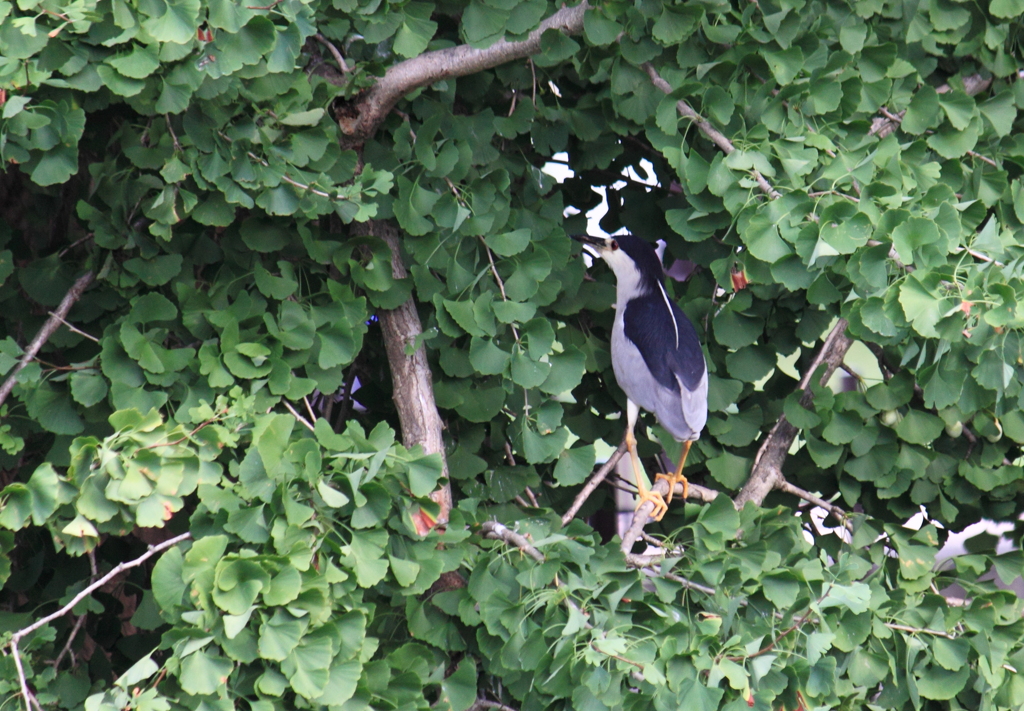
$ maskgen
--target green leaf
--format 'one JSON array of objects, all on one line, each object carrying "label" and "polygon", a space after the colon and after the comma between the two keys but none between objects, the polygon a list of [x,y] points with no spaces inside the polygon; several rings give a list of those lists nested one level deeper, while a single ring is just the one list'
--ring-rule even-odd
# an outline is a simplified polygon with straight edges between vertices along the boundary
[{"label": "green leaf", "polygon": [[309,126],[316,125],[324,115],[325,111],[321,108],[317,108],[304,111],[291,113],[283,117],[279,120],[281,124],[288,126]]},{"label": "green leaf", "polygon": [[308,618],[297,618],[283,609],[278,608],[273,615],[260,626],[258,646],[260,656],[265,659],[283,661],[298,644],[308,625]]},{"label": "green leaf", "polygon": [[918,410],[910,410],[896,426],[895,430],[902,440],[915,444],[928,445],[938,437],[944,426],[943,421],[937,416]]},{"label": "green leaf", "polygon": [[61,144],[54,147],[41,156],[30,174],[32,181],[41,186],[47,186],[67,182],[72,175],[78,172],[78,153],[77,144],[71,145]]},{"label": "green leaf", "polygon": [[157,41],[175,44],[186,44],[195,36],[200,12],[200,0],[185,0],[170,2],[163,0],[157,0],[149,5],[149,10],[150,19],[145,20],[142,24],[146,31]]},{"label": "green leaf", "polygon": [[936,133],[928,137],[927,144],[941,156],[948,159],[959,158],[975,148],[979,136],[981,125],[980,118],[976,117],[972,119],[966,128],[960,129],[950,126],[944,126]]},{"label": "green leaf", "polygon": [[454,672],[442,681],[442,699],[446,700],[453,711],[466,711],[477,701],[477,672],[475,659],[471,656],[466,656],[460,662]]},{"label": "green leaf", "polygon": [[[594,8],[588,10],[584,16],[584,33],[587,41],[593,45],[600,46],[611,44],[622,34],[623,28],[614,20],[606,16],[601,10]],[[460,708],[455,711],[462,711]]]},{"label": "green leaf", "polygon": [[915,251],[923,246],[932,244],[939,241],[940,237],[939,227],[934,221],[924,218],[912,217],[899,225],[892,231],[892,241],[903,264],[914,264]]},{"label": "green leaf", "polygon": [[394,45],[395,52],[404,57],[414,57],[424,52],[437,30],[437,23],[430,19],[434,7],[433,3],[410,2],[404,6],[405,20],[395,36]]},{"label": "green leaf", "polygon": [[919,674],[916,679],[918,689],[922,697],[937,700],[948,700],[956,696],[965,686],[970,676],[970,669],[965,666],[955,672],[951,672],[938,666],[930,666]]},{"label": "green leaf", "polygon": [[72,374],[69,379],[71,393],[74,400],[85,407],[91,407],[101,402],[106,398],[108,391],[107,381],[97,373],[88,371],[80,371]]},{"label": "green leaf", "polygon": [[1019,18],[1024,12],[1024,0],[993,0],[989,5],[989,10],[994,16],[1009,19]]},{"label": "green leaf", "polygon": [[752,254],[759,259],[770,264],[775,262],[792,253],[791,249],[780,237],[777,225],[769,220],[767,216],[759,213],[752,218],[742,235],[747,246]]},{"label": "green leaf", "polygon": [[72,404],[71,400],[66,392],[59,391],[49,384],[44,382],[38,385],[25,396],[25,402],[29,416],[35,420],[46,430],[55,434],[74,435],[83,432],[85,425]]},{"label": "green leaf", "polygon": [[538,387],[546,381],[551,367],[549,363],[534,361],[525,353],[520,350],[511,355],[511,366],[510,371],[513,382],[525,388],[531,388]]},{"label": "green leaf", "polygon": [[208,654],[204,649],[190,655],[182,661],[179,681],[183,690],[190,694],[213,694],[221,687],[225,685],[234,668],[234,664],[228,659]]},{"label": "green leaf", "polygon": [[530,243],[531,239],[531,229],[524,228],[501,234],[487,235],[485,239],[486,244],[496,253],[502,256],[512,256],[520,253],[524,251]]},{"label": "green leaf", "polygon": [[559,454],[553,475],[556,482],[561,486],[573,486],[581,483],[589,477],[595,464],[596,456],[594,445],[590,444],[565,450]]},{"label": "green leaf", "polygon": [[939,101],[939,96],[932,86],[925,84],[918,89],[908,107],[901,123],[902,130],[915,135],[920,135],[928,129],[937,127],[940,119],[939,112],[940,108]]},{"label": "green leaf", "polygon": [[727,489],[738,490],[748,478],[752,463],[750,459],[739,456],[726,452],[707,461],[707,466],[713,477]]},{"label": "green leaf", "polygon": [[976,105],[974,99],[961,91],[956,89],[939,95],[939,103],[953,127],[961,131],[967,128],[976,114]]},{"label": "green leaf", "polygon": [[422,456],[408,462],[409,472],[409,487],[413,496],[421,497],[429,494],[436,488],[437,483],[443,472],[443,462],[440,452]]},{"label": "green leaf", "polygon": [[505,24],[509,17],[508,12],[489,7],[479,0],[472,0],[463,13],[462,20],[462,28],[467,42],[477,48],[487,48],[499,39],[505,28]]}]

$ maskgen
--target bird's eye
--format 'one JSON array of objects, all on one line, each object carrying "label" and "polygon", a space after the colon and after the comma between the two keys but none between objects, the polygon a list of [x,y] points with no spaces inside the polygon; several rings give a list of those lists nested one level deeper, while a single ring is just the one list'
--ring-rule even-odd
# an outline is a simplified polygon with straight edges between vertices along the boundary
[{"label": "bird's eye", "polygon": [[614,251],[619,249],[619,245],[617,241],[613,240],[612,240],[610,244],[610,248]]}]

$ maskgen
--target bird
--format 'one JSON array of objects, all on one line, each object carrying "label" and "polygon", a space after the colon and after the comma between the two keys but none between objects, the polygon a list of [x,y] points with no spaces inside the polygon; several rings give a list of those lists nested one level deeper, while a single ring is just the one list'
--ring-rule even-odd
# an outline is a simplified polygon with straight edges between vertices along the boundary
[{"label": "bird", "polygon": [[[651,515],[658,522],[666,514],[676,483],[682,483],[684,500],[688,492],[688,482],[682,473],[692,442],[697,440],[707,421],[708,370],[697,332],[691,321],[668,295],[664,285],[662,261],[651,244],[636,235],[623,234],[605,238],[586,235],[572,235],[593,256],[603,258],[616,276],[616,301],[611,343],[611,359],[616,380],[627,397],[627,428],[625,439],[637,483],[639,507],[649,500],[655,505]],[[636,450],[635,425],[641,408],[654,414],[660,423],[683,447],[679,465],[673,474],[658,474],[655,479],[666,479],[669,484],[668,499],[645,486]]]}]

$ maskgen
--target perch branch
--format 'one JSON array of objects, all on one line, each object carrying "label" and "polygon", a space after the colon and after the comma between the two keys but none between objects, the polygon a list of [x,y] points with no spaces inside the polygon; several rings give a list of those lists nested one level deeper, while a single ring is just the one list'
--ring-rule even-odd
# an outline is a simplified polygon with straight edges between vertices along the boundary
[{"label": "perch branch", "polygon": [[338,114],[339,127],[353,142],[360,143],[371,136],[401,98],[415,89],[427,86],[444,79],[472,74],[540,52],[542,35],[550,29],[571,35],[582,32],[584,14],[590,7],[587,0],[583,0],[579,5],[563,7],[546,19],[522,41],[511,42],[501,39],[483,50],[466,45],[431,51],[391,66],[377,83],[353,104],[340,107]]},{"label": "perch branch", "polygon": [[186,532],[156,545],[149,546],[146,552],[137,558],[120,563],[103,576],[88,585],[60,609],[28,626],[13,633],[9,642],[19,677],[21,692],[28,711],[32,711],[32,703],[38,704],[28,688],[27,681],[20,658],[18,643],[25,637],[50,622],[63,616],[73,609],[77,604],[120,574],[125,571],[138,566],[154,555],[183,541],[191,538],[191,533]]},{"label": "perch branch", "polygon": [[0,388],[0,406],[4,403],[16,383],[16,375],[31,362],[45,343],[56,331],[64,321],[68,313],[94,279],[93,271],[88,271],[77,280],[67,292],[57,308],[38,331],[35,337],[27,347],[21,359]]},{"label": "perch branch", "polygon": [[[766,437],[755,458],[750,476],[734,501],[737,508],[741,508],[750,500],[759,506],[773,489],[780,488],[785,481],[781,471],[782,465],[797,434],[798,430],[782,415]],[[846,354],[853,341],[846,335],[847,323],[846,319],[839,319],[805,373],[798,387],[804,392],[799,403],[806,408],[812,402],[811,379],[824,364],[825,368],[819,380],[820,385],[825,385]]]},{"label": "perch branch", "polygon": [[[393,397],[399,417],[404,445],[409,448],[420,444],[426,454],[439,453],[442,459],[442,477],[447,482],[431,494],[431,498],[440,508],[436,524],[446,524],[452,504],[449,474],[442,433],[443,424],[436,405],[431,372],[424,345],[416,343],[423,331],[415,299],[411,296],[395,309],[379,309],[377,315],[382,328],[393,384]],[[395,279],[405,279],[408,274],[401,255],[398,228],[383,219],[353,224],[352,235],[373,235],[383,240],[390,249],[392,272]],[[422,536],[432,526],[432,522],[422,520],[424,530],[418,530]]]},{"label": "perch branch", "polygon": [[[623,535],[621,549],[627,556],[631,555],[632,547],[641,536],[645,525],[654,509],[654,501],[646,501],[635,510],[629,527]],[[689,483],[687,489],[688,498],[696,500],[707,504],[717,498],[719,492],[700,485]],[[669,492],[669,483],[664,479],[658,479],[650,490],[666,497]],[[674,486],[673,496],[682,496],[684,487],[681,483]]]},{"label": "perch branch", "polygon": [[[736,149],[732,142],[706,120],[701,117],[692,107],[683,100],[679,100],[676,104],[677,110],[683,117],[691,120],[703,134],[723,151],[727,156]],[[673,90],[670,84],[664,80],[650,62],[645,62],[642,66],[655,86],[666,94],[671,94]],[[752,170],[753,175],[761,190],[771,199],[778,199],[782,195],[772,187],[759,171]]]}]

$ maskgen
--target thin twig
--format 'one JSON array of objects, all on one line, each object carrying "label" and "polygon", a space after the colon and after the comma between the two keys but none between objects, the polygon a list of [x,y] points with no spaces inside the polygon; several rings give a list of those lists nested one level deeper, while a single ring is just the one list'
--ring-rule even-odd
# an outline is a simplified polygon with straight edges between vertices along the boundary
[{"label": "thin twig", "polygon": [[99,339],[79,329],[53,312],[48,312],[48,315],[59,320],[61,324],[68,328],[71,331],[92,341],[97,344],[100,343]]},{"label": "thin twig", "polygon": [[336,46],[320,33],[317,33],[314,37],[317,41],[324,45],[330,51],[343,74],[347,74],[351,71],[344,58]]},{"label": "thin twig", "polygon": [[19,677],[21,691],[27,710],[32,711],[33,702],[38,708],[38,703],[29,690],[18,648],[19,641],[38,629],[70,612],[77,604],[123,572],[140,565],[154,555],[192,537],[192,533],[186,532],[154,546],[148,546],[147,551],[137,558],[118,564],[106,574],[83,589],[68,603],[55,612],[12,634],[9,642]]},{"label": "thin twig", "polygon": [[79,245],[94,238],[94,233],[90,233],[85,236],[77,240],[66,247],[58,254],[58,258],[62,258],[70,251]]},{"label": "thin twig", "polygon": [[303,395],[303,402],[305,406],[306,410],[310,417],[310,422],[315,422],[317,418],[312,409],[309,401],[307,397]]},{"label": "thin twig", "polygon": [[999,165],[993,160],[972,150],[968,150],[967,154],[988,164],[998,169]]},{"label": "thin twig", "polygon": [[219,420],[215,417],[203,422],[190,432],[176,440],[168,442],[158,442],[141,448],[145,450],[154,449],[159,447],[174,446],[185,441],[207,426]]},{"label": "thin twig", "polygon": [[812,504],[825,510],[837,519],[847,530],[852,531],[852,525],[845,511],[839,507],[809,492],[794,485],[787,481],[783,480],[777,488],[782,491],[789,493],[807,501]]},{"label": "thin twig", "polygon": [[67,292],[56,310],[40,329],[32,341],[25,350],[23,356],[0,388],[0,406],[4,403],[15,385],[17,374],[31,362],[45,343],[61,325],[72,307],[79,299],[95,278],[93,271],[88,271],[77,280]]},{"label": "thin twig", "polygon": [[604,480],[613,469],[626,451],[625,437],[616,450],[591,478],[575,498],[573,503],[561,519],[564,527],[574,519],[579,510],[593,492]]},{"label": "thin twig", "polygon": [[844,198],[854,202],[860,202],[860,198],[839,192],[835,190],[828,190],[826,191],[817,191],[808,193],[808,197],[819,197],[827,195],[832,195]]},{"label": "thin twig", "polygon": [[[677,110],[682,116],[693,121],[700,131],[725,153],[730,154],[735,150],[735,146],[721,133],[684,101],[680,100],[676,104]],[[655,86],[666,94],[671,94],[673,90],[670,84],[664,80],[649,61],[640,66],[645,70]],[[782,195],[773,188],[759,171],[753,168],[751,172],[762,191],[772,199],[779,199]]]},{"label": "thin twig", "polygon": [[87,613],[82,613],[77,619],[72,629],[64,646],[52,664],[55,670],[59,670],[60,665],[65,655],[70,654],[72,666],[76,663],[74,654],[70,649],[78,633],[85,622],[87,617]]},{"label": "thin twig", "polygon": [[524,490],[529,500],[534,508],[540,508],[538,501],[535,495],[527,485]]},{"label": "thin twig", "polygon": [[158,544],[147,547],[147,551],[136,559],[120,563],[103,576],[79,592],[72,600],[57,611],[12,634],[11,639],[16,642],[43,626],[67,613],[85,598],[121,573],[132,568],[137,567],[154,555],[192,537],[192,533],[186,532]]},{"label": "thin twig", "polygon": [[955,636],[943,631],[924,628],[916,628],[911,626],[892,623],[885,623],[885,627],[890,629],[912,633],[916,633],[925,634],[942,637],[949,639],[955,639]]},{"label": "thin twig", "polygon": [[677,575],[670,573],[660,574],[664,578],[680,584],[685,588],[695,590],[711,596],[715,595],[716,591],[715,589],[692,581]]},{"label": "thin twig", "polygon": [[172,141],[174,152],[177,153],[181,151],[181,146],[177,136],[172,127],[170,115],[168,114],[164,114],[165,121],[167,129],[172,138]]},{"label": "thin twig", "polygon": [[300,415],[288,401],[282,399],[281,402],[292,415],[303,425],[312,432],[316,432],[313,425]]}]

